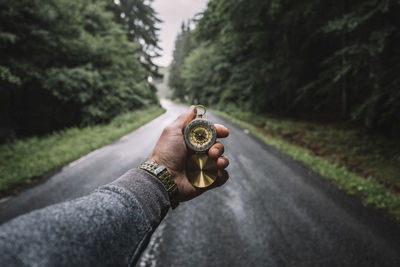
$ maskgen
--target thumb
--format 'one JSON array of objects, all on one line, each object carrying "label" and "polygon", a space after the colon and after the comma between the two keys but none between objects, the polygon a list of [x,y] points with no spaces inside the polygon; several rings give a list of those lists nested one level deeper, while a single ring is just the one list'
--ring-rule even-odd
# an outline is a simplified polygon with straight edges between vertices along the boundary
[{"label": "thumb", "polygon": [[179,116],[173,123],[174,126],[179,128],[182,129],[192,120],[196,117],[197,111],[196,107],[195,106],[191,106],[188,110]]}]

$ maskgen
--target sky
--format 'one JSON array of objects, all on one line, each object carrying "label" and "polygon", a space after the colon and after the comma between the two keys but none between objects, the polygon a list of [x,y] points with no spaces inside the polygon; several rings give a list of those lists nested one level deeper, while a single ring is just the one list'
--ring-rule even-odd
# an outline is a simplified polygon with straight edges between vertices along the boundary
[{"label": "sky", "polygon": [[177,35],[180,30],[180,28],[182,21],[186,21],[191,18],[196,14],[205,10],[208,0],[154,0],[153,7],[158,14],[158,17],[164,22],[158,26],[162,29],[159,32],[159,40],[160,38],[159,46],[164,50],[161,52],[162,56],[154,60],[155,63],[160,66],[168,66],[172,60],[172,56],[174,47],[174,43]]}]

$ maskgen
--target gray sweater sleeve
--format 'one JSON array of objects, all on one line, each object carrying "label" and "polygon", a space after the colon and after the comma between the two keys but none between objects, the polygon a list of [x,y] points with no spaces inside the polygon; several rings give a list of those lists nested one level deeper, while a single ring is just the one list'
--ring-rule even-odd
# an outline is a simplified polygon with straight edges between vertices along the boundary
[{"label": "gray sweater sleeve", "polygon": [[146,246],[151,235],[167,212],[170,206],[167,192],[161,182],[151,175],[143,170],[133,169],[112,183],[101,187],[89,195],[70,201],[55,205],[20,216],[0,226],[0,262],[2,266],[126,266],[136,262],[141,252]]}]

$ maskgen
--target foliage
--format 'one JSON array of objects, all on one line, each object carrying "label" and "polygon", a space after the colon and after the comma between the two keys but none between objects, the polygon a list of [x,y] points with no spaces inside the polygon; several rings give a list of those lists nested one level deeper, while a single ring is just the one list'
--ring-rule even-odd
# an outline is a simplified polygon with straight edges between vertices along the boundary
[{"label": "foliage", "polygon": [[190,24],[186,25],[182,22],[181,29],[181,33],[179,33],[175,42],[175,49],[173,53],[173,60],[170,67],[170,73],[169,77],[168,82],[169,87],[173,89],[173,97],[176,98],[183,99],[185,95],[185,87],[183,79],[181,77],[181,67],[185,59],[188,55],[191,49],[190,26]]},{"label": "foliage", "polygon": [[231,109],[228,116],[226,112],[215,112],[221,116],[230,119],[243,128],[247,129],[266,143],[275,147],[295,159],[308,165],[317,173],[327,178],[351,194],[359,196],[364,203],[387,211],[394,217],[400,220],[400,175],[398,167],[400,163],[400,156],[399,152],[400,140],[395,142],[387,141],[385,137],[380,135],[371,135],[360,130],[329,126],[308,122],[296,122],[292,120],[275,119],[270,117],[256,115],[249,113],[244,113],[239,110]]},{"label": "foliage", "polygon": [[140,55],[141,62],[147,71],[147,76],[151,75],[156,78],[160,78],[160,74],[158,72],[158,67],[152,62],[153,58],[158,57],[160,48],[158,45],[158,37],[157,33],[159,29],[156,24],[161,22],[161,20],[157,18],[155,10],[151,6],[153,0],[121,0],[117,1],[109,0],[107,5],[109,10],[113,11],[115,20],[118,23],[124,27],[127,31],[128,40],[140,44],[142,52]]},{"label": "foliage", "polygon": [[77,1],[61,0],[30,0],[12,1],[0,0],[0,108],[1,118],[0,139],[14,135],[40,134],[70,126],[91,124],[108,121],[118,114],[157,103],[154,90],[147,80],[147,72],[138,58],[143,52],[139,43],[127,40],[127,34],[123,27],[115,22],[113,13],[106,11],[106,0],[81,0]]},{"label": "foliage", "polygon": [[[200,102],[220,106],[232,106],[255,113],[278,113],[292,116],[316,114],[316,116],[342,121],[358,121],[373,130],[390,130],[400,125],[400,79],[398,74],[400,70],[400,19],[397,15],[400,11],[400,2],[396,0],[318,1],[314,0],[300,1],[266,0],[239,1],[225,0],[211,0],[194,30],[190,31],[191,51],[182,61],[182,54],[174,53],[174,80],[180,80],[179,85],[171,83],[171,87],[175,90],[175,96],[183,100],[187,96]],[[188,31],[182,31],[176,42],[176,51],[180,51],[182,34],[188,35]]]},{"label": "foliage", "polygon": [[126,113],[116,116],[110,123],[101,125],[89,126],[82,128],[71,128],[59,131],[43,137],[33,137],[26,139],[20,139],[0,146],[0,194],[4,195],[20,185],[32,182],[33,180],[62,166],[67,163],[84,155],[91,151],[110,143],[148,122],[163,113],[164,111],[161,107],[153,105],[141,110]]},{"label": "foliage", "polygon": [[220,79],[223,78],[223,72],[226,71],[225,67],[221,61],[216,47],[202,45],[191,52],[189,56],[185,59],[185,63],[181,71],[181,76],[184,82],[184,94],[189,96],[189,101],[192,102],[200,98],[204,99],[203,104],[210,105],[218,100],[216,97],[221,93],[219,87],[215,87],[214,85],[220,83]]}]

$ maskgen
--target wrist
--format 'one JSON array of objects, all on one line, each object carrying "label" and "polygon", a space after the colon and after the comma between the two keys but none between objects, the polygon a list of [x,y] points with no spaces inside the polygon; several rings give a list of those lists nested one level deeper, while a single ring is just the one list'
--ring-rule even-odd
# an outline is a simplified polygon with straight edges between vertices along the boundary
[{"label": "wrist", "polygon": [[149,160],[139,165],[138,168],[146,171],[151,174],[162,183],[164,187],[168,194],[171,205],[173,209],[177,207],[179,203],[178,198],[178,187],[168,169],[163,165],[161,165],[156,161],[152,159],[149,159]]}]

